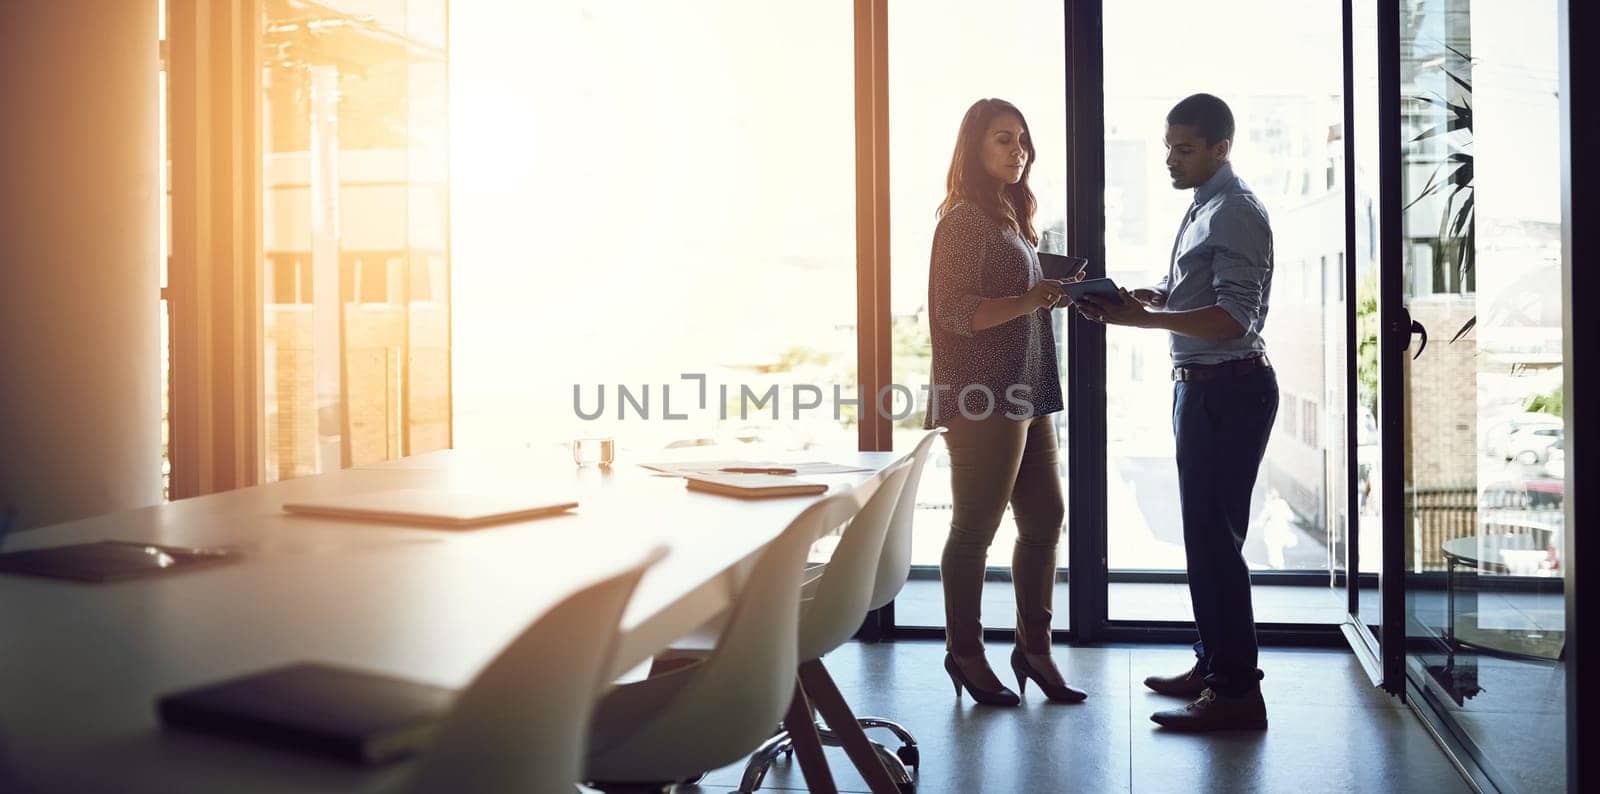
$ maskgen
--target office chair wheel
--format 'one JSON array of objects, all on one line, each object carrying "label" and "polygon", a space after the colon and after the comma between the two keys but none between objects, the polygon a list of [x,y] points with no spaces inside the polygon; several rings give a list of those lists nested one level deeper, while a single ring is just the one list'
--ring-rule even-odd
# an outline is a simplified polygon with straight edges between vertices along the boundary
[{"label": "office chair wheel", "polygon": [[879,759],[900,792],[915,792],[915,779],[912,773],[898,756],[898,753],[891,753],[887,748],[880,744],[872,742],[873,750]]},{"label": "office chair wheel", "polygon": [[920,753],[917,745],[907,745],[901,747],[896,750],[897,757],[908,767],[915,770],[919,767],[920,759]]}]

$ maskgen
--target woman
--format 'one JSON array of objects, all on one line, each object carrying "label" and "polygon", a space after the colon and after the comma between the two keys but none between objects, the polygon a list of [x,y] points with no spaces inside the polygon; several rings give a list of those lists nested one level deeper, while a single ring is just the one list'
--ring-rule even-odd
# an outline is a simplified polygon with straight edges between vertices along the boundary
[{"label": "woman", "polygon": [[1030,678],[1054,701],[1079,702],[1087,695],[1067,685],[1050,657],[1050,628],[1056,554],[1064,513],[1052,414],[1063,409],[1050,310],[1062,297],[1062,282],[1042,278],[1033,218],[1037,203],[1027,183],[1035,152],[1025,119],[1014,105],[996,98],[976,101],[962,121],[949,171],[930,263],[929,304],[931,308],[933,392],[925,427],[943,426],[952,470],[953,516],[941,563],[947,622],[946,668],[959,695],[964,686],[977,703],[1017,706],[1020,696],[1002,684],[983,656],[980,604],[987,552],[1009,502],[1018,528],[1012,563],[1017,607],[1017,642],[1010,659],[1022,691]]}]

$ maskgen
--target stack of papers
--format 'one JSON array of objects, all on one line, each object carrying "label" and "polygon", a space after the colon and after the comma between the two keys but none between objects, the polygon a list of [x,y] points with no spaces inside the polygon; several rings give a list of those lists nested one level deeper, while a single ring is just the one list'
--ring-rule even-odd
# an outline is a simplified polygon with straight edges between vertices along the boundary
[{"label": "stack of papers", "polygon": [[728,469],[782,469],[786,473],[810,475],[853,473],[870,473],[873,469],[857,466],[819,461],[807,462],[785,462],[733,460],[670,462],[640,464],[642,467],[673,476],[691,477],[706,474],[735,473],[724,471]]},{"label": "stack of papers", "polygon": [[828,490],[828,484],[797,479],[790,475],[714,473],[708,472],[687,477],[687,488],[694,490],[746,498],[762,498],[822,494]]}]

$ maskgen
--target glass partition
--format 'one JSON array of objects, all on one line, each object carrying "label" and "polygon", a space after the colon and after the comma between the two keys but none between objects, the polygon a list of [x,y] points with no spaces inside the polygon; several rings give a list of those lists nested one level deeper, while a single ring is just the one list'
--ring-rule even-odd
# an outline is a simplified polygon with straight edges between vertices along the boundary
[{"label": "glass partition", "polygon": [[1557,1],[1423,0],[1400,6],[1404,301],[1413,321],[1426,330],[1428,342],[1415,337],[1404,374],[1406,490],[1406,647],[1410,677],[1443,711],[1452,729],[1475,749],[1492,780],[1506,790],[1557,791],[1565,786],[1565,614],[1564,503],[1566,494],[1563,337],[1562,234]]}]

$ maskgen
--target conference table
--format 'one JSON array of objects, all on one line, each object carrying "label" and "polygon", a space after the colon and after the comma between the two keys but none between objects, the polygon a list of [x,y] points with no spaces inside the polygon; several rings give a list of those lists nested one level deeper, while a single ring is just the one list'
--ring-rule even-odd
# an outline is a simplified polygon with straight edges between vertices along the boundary
[{"label": "conference table", "polygon": [[[507,643],[558,601],[656,544],[669,554],[646,574],[624,613],[612,674],[620,676],[727,609],[758,553],[818,496],[747,500],[689,491],[682,480],[622,462],[610,469],[575,467],[555,454],[518,451],[448,450],[100,516],[11,534],[3,552],[109,539],[192,547],[232,547],[244,552],[240,561],[150,578],[91,584],[0,573],[0,791],[375,791],[395,787],[409,773],[410,761],[371,768],[160,726],[153,706],[165,694],[298,661],[330,662],[459,689]],[[482,490],[527,489],[530,494],[574,494],[581,505],[569,514],[456,531],[284,514],[285,501],[395,489]],[[811,476],[835,492],[853,487],[896,459],[892,453],[849,453],[804,457],[872,470]]]}]

